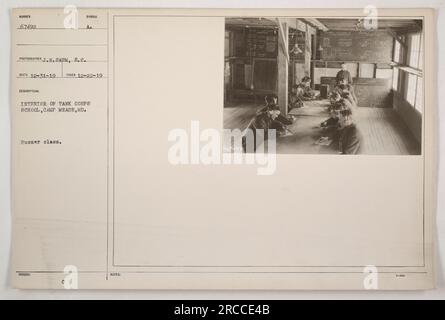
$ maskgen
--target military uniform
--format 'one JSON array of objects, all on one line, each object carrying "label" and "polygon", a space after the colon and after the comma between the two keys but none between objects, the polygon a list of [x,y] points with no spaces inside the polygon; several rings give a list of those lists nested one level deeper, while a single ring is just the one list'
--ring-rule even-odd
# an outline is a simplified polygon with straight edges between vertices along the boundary
[{"label": "military uniform", "polygon": [[[257,147],[262,143],[264,143],[268,138],[268,129],[274,129],[274,122],[266,110],[258,114],[255,118],[251,123],[247,129],[248,132],[243,136],[242,141],[243,148],[244,152],[256,152]],[[247,136],[253,133],[253,146],[247,145]],[[258,138],[262,140],[257,140],[257,130],[263,130],[261,135],[258,131]]]},{"label": "military uniform", "polygon": [[361,139],[361,134],[355,124],[350,125],[345,127],[340,130],[339,147],[341,154],[358,154],[360,150],[361,143],[362,137]]},{"label": "military uniform", "polygon": [[337,73],[336,77],[337,83],[341,81],[342,80],[347,80],[348,84],[352,84],[352,77],[349,71],[345,70],[341,70]]}]

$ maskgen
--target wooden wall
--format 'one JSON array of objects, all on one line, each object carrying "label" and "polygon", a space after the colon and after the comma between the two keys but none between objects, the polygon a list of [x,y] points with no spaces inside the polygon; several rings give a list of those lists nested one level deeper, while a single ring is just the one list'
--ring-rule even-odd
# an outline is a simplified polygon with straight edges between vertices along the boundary
[{"label": "wooden wall", "polygon": [[260,27],[248,28],[241,26],[232,27],[226,27],[225,56],[225,97],[226,101],[236,99],[255,99],[265,95],[277,92],[277,82],[278,68],[277,64],[278,50],[278,29],[269,27],[265,28]]},{"label": "wooden wall", "polygon": [[326,61],[349,61],[358,62],[381,63],[388,63],[392,61],[392,54],[393,38],[388,32],[384,31],[329,31],[320,33],[320,44],[322,45],[323,49],[321,56],[321,60]]},{"label": "wooden wall", "polygon": [[[346,62],[352,77],[390,79],[392,78],[391,66],[393,51],[393,39],[391,35],[385,31],[329,31],[327,32],[319,32],[317,48],[317,58],[314,69],[314,84],[320,84],[320,78],[324,76],[334,76],[340,70],[341,62]],[[323,50],[318,51],[320,44]]]}]

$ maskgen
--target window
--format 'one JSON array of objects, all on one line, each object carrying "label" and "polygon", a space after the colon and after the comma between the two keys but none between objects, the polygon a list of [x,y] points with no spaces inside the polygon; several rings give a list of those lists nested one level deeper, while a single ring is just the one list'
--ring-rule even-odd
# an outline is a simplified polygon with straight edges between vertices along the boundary
[{"label": "window", "polygon": [[406,93],[406,99],[413,107],[415,104],[416,97],[417,83],[417,76],[414,74],[409,73],[408,76],[408,83]]},{"label": "window", "polygon": [[225,31],[225,57],[229,57],[230,55],[230,33],[229,31]]},{"label": "window", "polygon": [[392,79],[393,75],[393,69],[379,68],[376,71],[376,78],[379,79]]},{"label": "window", "polygon": [[374,72],[375,64],[371,63],[360,63],[359,68],[359,77],[364,78],[373,78],[374,76]]},{"label": "window", "polygon": [[[404,95],[407,102],[414,108],[420,112],[423,112],[423,77],[422,73],[423,63],[423,38],[421,33],[415,33],[405,37],[408,51],[402,54],[406,59],[402,58],[399,66],[394,67],[393,74],[393,90],[400,91]],[[395,46],[394,50],[396,59],[396,52],[402,50],[398,41],[395,41]]]},{"label": "window", "polygon": [[[347,69],[350,73],[352,78],[358,77],[359,76],[357,72],[357,63],[346,63],[346,67]],[[337,70],[340,71],[340,69]]]},{"label": "window", "polygon": [[415,74],[409,73],[408,76],[408,84],[406,92],[406,99],[413,107],[416,100],[417,81],[417,77]]},{"label": "window", "polygon": [[394,51],[394,55],[393,59],[395,62],[400,63],[401,49],[401,45],[399,41],[398,40],[394,40],[395,42]]},{"label": "window", "polygon": [[414,34],[410,36],[410,42],[409,61],[408,65],[414,68],[419,68],[419,60],[421,49],[421,35],[419,32],[418,34]]},{"label": "window", "polygon": [[393,80],[392,84],[393,90],[397,91],[398,90],[399,74],[399,69],[397,68],[393,68]]},{"label": "window", "polygon": [[415,107],[418,111],[422,113],[423,111],[423,78],[419,77],[418,76],[417,83],[417,87],[416,96]]},{"label": "window", "polygon": [[423,70],[424,55],[423,50],[423,37],[421,37],[420,42],[420,50],[419,54],[418,69]]}]

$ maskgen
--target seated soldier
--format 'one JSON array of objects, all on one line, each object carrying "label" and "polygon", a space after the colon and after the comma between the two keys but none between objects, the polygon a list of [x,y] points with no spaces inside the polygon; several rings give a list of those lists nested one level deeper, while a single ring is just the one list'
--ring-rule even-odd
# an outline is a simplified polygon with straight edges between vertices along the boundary
[{"label": "seated soldier", "polygon": [[257,111],[257,115],[262,113],[266,111],[267,109],[271,107],[278,106],[278,97],[274,94],[269,95],[265,96],[265,106]]},{"label": "seated soldier", "polygon": [[340,110],[339,117],[339,150],[341,154],[358,154],[360,150],[361,142],[362,139],[359,130],[353,122],[352,116],[352,112],[350,109]]},{"label": "seated soldier", "polygon": [[333,107],[339,106],[342,102],[343,101],[342,97],[338,91],[331,91],[329,95],[330,105],[329,104],[328,109],[329,113],[331,109]]},{"label": "seated soldier", "polygon": [[[261,109],[256,114],[260,114],[272,107],[277,107],[279,111],[278,101],[278,97],[275,95],[269,95],[265,97],[266,106]],[[274,121],[281,123],[276,125],[279,126],[280,124],[284,127],[285,126],[290,125],[294,122],[294,118],[292,116],[290,117],[286,117],[284,116],[280,113],[276,119]]]},{"label": "seated soldier", "polygon": [[297,88],[297,97],[301,99],[303,101],[308,101],[312,100],[317,99],[317,97],[315,93],[310,86],[311,82],[311,81],[310,77],[306,76],[304,76]]},{"label": "seated soldier", "polygon": [[331,91],[329,95],[329,98],[331,106],[332,106],[336,104],[341,100],[341,96],[339,92],[337,91]]},{"label": "seated soldier", "polygon": [[347,83],[346,80],[341,80],[337,85],[336,87],[339,93],[342,95],[345,93],[349,93],[349,94],[351,98],[351,103],[354,105],[358,105],[358,100],[355,93],[354,87],[350,84]]},{"label": "seated soldier", "polygon": [[255,152],[258,146],[265,142],[269,137],[268,130],[276,130],[278,136],[278,132],[283,130],[283,126],[280,122],[276,121],[280,113],[280,108],[276,105],[271,105],[266,108],[261,109],[264,111],[258,113],[248,127],[245,134],[242,139],[242,143],[244,152]]},{"label": "seated soldier", "polygon": [[338,127],[339,115],[338,117],[339,112],[341,109],[341,104],[339,103],[336,104],[329,107],[330,118],[329,118],[321,123],[320,126],[320,127],[325,129],[334,127],[336,128]]},{"label": "seated soldier", "polygon": [[291,89],[288,99],[288,109],[289,111],[295,108],[300,108],[304,106],[303,103],[303,102],[298,95],[299,90],[299,85],[294,85]]},{"label": "seated soldier", "polygon": [[346,107],[350,108],[352,110],[356,108],[357,106],[354,100],[349,92],[343,92],[341,96],[341,103],[347,104],[346,105]]},{"label": "seated soldier", "polygon": [[329,107],[330,118],[322,122],[320,125],[323,131],[323,136],[328,138],[335,142],[339,141],[338,140],[339,134],[339,120],[340,112],[349,108],[345,102],[342,98],[341,100],[337,102]]}]

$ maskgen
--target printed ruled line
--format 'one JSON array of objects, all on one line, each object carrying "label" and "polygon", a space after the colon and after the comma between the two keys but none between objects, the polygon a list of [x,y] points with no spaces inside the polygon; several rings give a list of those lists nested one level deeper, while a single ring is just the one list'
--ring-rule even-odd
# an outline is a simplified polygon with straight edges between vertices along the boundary
[{"label": "printed ruled line", "polygon": [[24,30],[28,31],[37,30],[73,30],[71,31],[80,30],[90,30],[88,31],[95,30],[109,30],[106,28],[67,28],[58,27],[60,28],[54,27],[48,27],[26,28],[22,28],[18,27],[17,30]]},{"label": "printed ruled line", "polygon": [[34,60],[18,60],[15,62],[20,63],[58,63],[62,62],[67,63],[77,63],[81,64],[86,63],[108,63],[108,61],[104,60],[95,60],[77,61],[52,61]]},{"label": "printed ruled line", "polygon": [[[283,274],[363,274],[363,271],[288,271],[284,272],[264,271],[119,271],[119,273],[124,274],[202,274],[268,274],[274,274],[278,273]],[[66,274],[66,272],[62,271],[16,271],[15,274]],[[402,272],[390,271],[380,271],[379,274],[428,274],[428,271],[406,271]],[[107,272],[105,271],[79,271],[76,273],[95,274],[102,274]]]},{"label": "printed ruled line", "polygon": [[106,79],[109,77],[19,77],[18,75],[17,79]]},{"label": "printed ruled line", "polygon": [[108,45],[104,44],[46,44],[40,43],[42,44],[30,43],[18,43],[17,46],[102,46],[106,47]]},{"label": "printed ruled line", "polygon": [[[110,245],[109,241],[110,237],[109,232],[110,234],[110,215],[109,208],[110,210],[109,195],[110,188],[109,181],[110,169],[109,165],[110,149],[110,131],[109,127],[110,121],[110,107],[109,109],[110,103],[109,104],[110,96],[110,82],[111,81],[107,80],[107,196],[106,200],[107,200],[106,206],[107,212],[106,218],[107,224],[106,247],[106,273],[105,277],[107,281],[109,280],[110,258],[109,245]],[[108,10],[107,15],[107,62],[109,61],[109,55],[110,51],[109,49],[110,37],[110,33],[109,26],[110,14]],[[108,62],[107,65],[107,75],[109,75],[109,69],[110,67]]]}]

